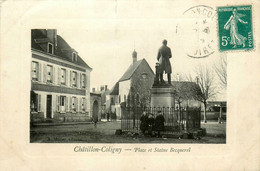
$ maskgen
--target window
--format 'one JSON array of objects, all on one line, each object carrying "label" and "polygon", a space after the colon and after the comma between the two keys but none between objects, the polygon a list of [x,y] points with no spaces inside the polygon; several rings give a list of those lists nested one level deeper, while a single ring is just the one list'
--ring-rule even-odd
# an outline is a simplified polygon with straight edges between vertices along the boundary
[{"label": "window", "polygon": [[71,86],[73,87],[77,87],[77,73],[73,71],[72,73],[71,71]]},{"label": "window", "polygon": [[40,74],[39,69],[39,63],[37,62],[32,62],[32,72],[31,70],[32,74],[32,80],[39,81]]},{"label": "window", "polygon": [[128,95],[127,98],[127,103],[126,101],[127,106],[130,106],[130,95]]},{"label": "window", "polygon": [[53,54],[53,44],[52,43],[48,43],[47,50],[48,53]]},{"label": "window", "polygon": [[65,112],[66,100],[66,96],[60,96],[60,112]]},{"label": "window", "polygon": [[74,52],[72,54],[72,61],[77,61],[77,54],[78,53]]},{"label": "window", "polygon": [[86,98],[82,98],[81,109],[82,112],[85,112],[86,110]]},{"label": "window", "polygon": [[57,112],[65,113],[66,111],[69,112],[68,99],[68,97],[64,96],[58,96],[57,94],[56,98],[57,106]]},{"label": "window", "polygon": [[83,88],[87,87],[85,86],[86,84],[86,76],[87,75],[83,74],[81,76],[81,87]]},{"label": "window", "polygon": [[112,96],[111,101],[111,105],[114,105],[114,98]]},{"label": "window", "polygon": [[146,73],[142,73],[142,78],[145,79],[147,78],[148,74]]},{"label": "window", "polygon": [[47,65],[47,82],[52,83],[53,83],[53,66],[49,65]]},{"label": "window", "polygon": [[71,110],[72,112],[76,112],[77,110],[77,98],[76,97],[72,97],[71,102]]},{"label": "window", "polygon": [[66,85],[66,69],[61,69],[61,83],[62,85]]}]

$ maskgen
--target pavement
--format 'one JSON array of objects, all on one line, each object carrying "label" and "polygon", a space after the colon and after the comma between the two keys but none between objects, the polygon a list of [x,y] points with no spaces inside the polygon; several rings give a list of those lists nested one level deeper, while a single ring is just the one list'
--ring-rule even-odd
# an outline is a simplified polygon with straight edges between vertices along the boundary
[{"label": "pavement", "polygon": [[225,130],[225,124],[219,124],[216,122],[206,124],[202,123],[202,127],[207,127],[207,131],[211,136],[202,137],[200,140],[189,139],[167,138],[165,139],[146,136],[142,136],[134,137],[131,134],[115,135],[115,130],[121,128],[121,122],[117,121],[109,122],[102,121],[97,124],[96,128],[93,123],[93,122],[73,123],[64,124],[60,125],[59,124],[53,125],[40,125],[31,127],[30,132],[30,142],[47,143],[108,143],[225,143],[226,141],[225,136],[215,136],[220,134],[223,134],[223,130]]},{"label": "pavement", "polygon": [[[93,124],[93,122],[91,121],[88,121],[84,122],[49,122],[37,123],[33,123],[33,126],[54,126],[69,125],[77,125],[84,124],[82,125],[89,124]],[[106,119],[100,119],[102,120],[97,123],[98,124],[102,124],[108,122]]]},{"label": "pavement", "polygon": [[221,136],[226,137],[226,122],[220,124],[216,121],[208,121],[207,123],[201,122],[201,126],[202,128],[206,128],[207,134],[207,136]]}]

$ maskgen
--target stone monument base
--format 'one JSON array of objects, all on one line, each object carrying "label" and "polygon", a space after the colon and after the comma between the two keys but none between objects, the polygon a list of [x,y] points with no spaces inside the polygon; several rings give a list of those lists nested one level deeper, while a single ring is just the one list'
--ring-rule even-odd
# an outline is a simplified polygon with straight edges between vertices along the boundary
[{"label": "stone monument base", "polygon": [[167,85],[163,86],[153,86],[151,92],[151,107],[175,107],[175,99],[174,97],[175,93],[174,88],[170,85]]}]

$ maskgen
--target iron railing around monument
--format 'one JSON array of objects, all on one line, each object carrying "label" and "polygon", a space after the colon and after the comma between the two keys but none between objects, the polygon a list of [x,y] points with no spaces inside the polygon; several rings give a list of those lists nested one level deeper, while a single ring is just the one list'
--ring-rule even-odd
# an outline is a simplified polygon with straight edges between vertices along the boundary
[{"label": "iron railing around monument", "polygon": [[164,117],[165,122],[164,123],[165,128],[165,132],[178,132],[195,130],[200,128],[200,121],[201,117],[200,112],[200,108],[175,109],[174,107],[147,107],[143,108],[139,107],[124,107],[126,108],[121,108],[121,128],[123,132],[139,132],[140,130],[140,123],[141,123],[140,119],[144,111],[148,116],[152,115],[152,117],[156,118],[160,111],[161,113]]}]

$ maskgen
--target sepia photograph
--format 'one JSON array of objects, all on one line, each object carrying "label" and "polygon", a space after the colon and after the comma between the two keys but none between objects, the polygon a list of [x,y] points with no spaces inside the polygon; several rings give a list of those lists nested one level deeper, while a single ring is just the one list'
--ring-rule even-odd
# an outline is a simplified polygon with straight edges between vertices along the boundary
[{"label": "sepia photograph", "polygon": [[[204,57],[191,58],[187,55],[174,51],[179,47],[174,47],[174,39],[170,39],[169,46],[167,41],[169,37],[159,34],[155,39],[151,39],[148,47],[141,45],[147,43],[141,33],[146,30],[128,30],[128,36],[122,37],[118,36],[116,45],[108,45],[115,40],[107,30],[101,30],[97,33],[104,35],[97,40],[95,35],[93,40],[84,41],[92,31],[81,30],[77,32],[53,29],[31,29],[31,51],[32,55],[31,72],[30,113],[30,143],[73,143],[77,142],[86,143],[226,143],[226,126],[227,104],[226,97],[227,75],[226,71],[227,63],[225,54],[208,54],[207,64]],[[87,50],[89,46],[102,49],[104,41],[108,43],[107,47],[103,47],[107,57],[112,59],[102,59],[103,52]],[[182,63],[188,60],[192,63],[187,70]],[[164,30],[170,35],[177,30]],[[121,49],[123,45],[127,46],[126,41],[130,42],[128,47]],[[203,30],[208,29],[207,25],[201,31],[206,34]],[[106,68],[106,66],[115,66],[116,68]],[[73,47],[69,44],[69,40],[73,43]],[[119,64],[114,62],[125,60]],[[120,33],[114,32],[115,37]],[[208,45],[203,42],[203,47]],[[156,29],[151,31],[158,32]]]}]

